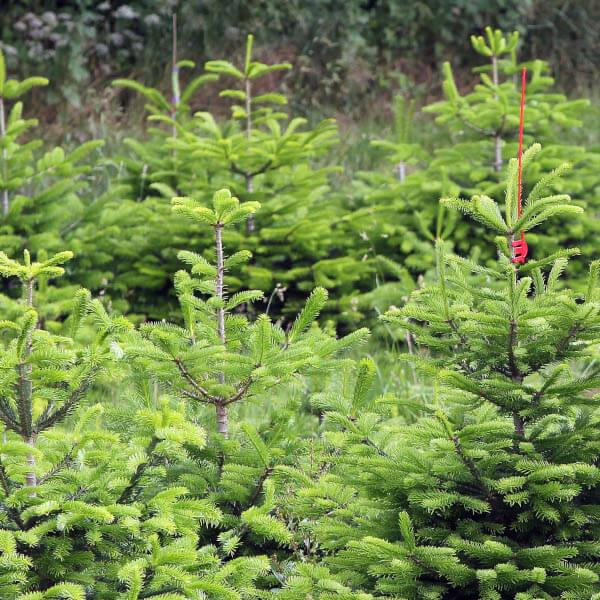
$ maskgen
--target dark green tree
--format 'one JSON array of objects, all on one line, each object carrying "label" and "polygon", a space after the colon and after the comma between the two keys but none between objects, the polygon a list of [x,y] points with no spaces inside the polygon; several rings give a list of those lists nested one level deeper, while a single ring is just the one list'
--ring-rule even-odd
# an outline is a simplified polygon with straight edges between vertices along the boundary
[{"label": "dark green tree", "polygon": [[[446,240],[455,250],[478,260],[494,260],[494,246],[486,228],[479,223],[459,220],[438,201],[444,196],[485,194],[502,205],[509,156],[516,156],[519,129],[520,71],[525,64],[528,69],[527,98],[525,112],[525,143],[541,142],[542,148],[536,160],[522,172],[526,191],[562,164],[568,161],[573,167],[552,184],[554,193],[570,193],[577,204],[586,209],[585,217],[552,219],[531,233],[532,251],[541,257],[571,245],[578,245],[586,257],[597,258],[594,242],[598,232],[598,155],[594,150],[573,142],[589,109],[589,100],[571,99],[556,90],[547,63],[537,59],[522,64],[517,58],[518,36],[486,28],[484,35],[471,39],[474,51],[488,62],[474,69],[479,78],[471,91],[460,93],[451,66],[446,62],[442,67],[444,99],[424,108],[424,112],[434,114],[440,128],[430,158],[408,138],[399,144],[397,137],[376,144],[389,152],[392,168],[386,173],[371,172],[359,173],[351,191],[352,203],[356,210],[344,219],[350,229],[347,235],[354,243],[353,258],[378,257],[376,287],[371,274],[361,280],[354,293],[343,302],[350,309],[355,308],[357,318],[386,310],[394,292],[407,292],[406,269],[413,279],[432,270],[435,265],[434,242],[438,237]],[[569,266],[575,278],[584,285],[586,275],[585,266],[576,260]],[[406,163],[406,175],[401,181],[397,175],[400,162]],[[410,114],[406,109],[399,111],[401,123],[410,122]]]},{"label": "dark green tree", "polygon": [[[416,291],[406,305],[391,311],[384,318],[412,333],[418,352],[405,357],[416,365],[424,380],[433,382],[435,394],[414,425],[405,425],[392,416],[398,400],[372,397],[368,392],[375,368],[367,362],[359,369],[353,393],[318,398],[331,428],[326,437],[329,466],[312,489],[300,490],[294,511],[315,524],[307,527],[326,553],[323,559],[346,584],[380,595],[413,598],[592,598],[600,591],[598,509],[600,471],[596,463],[599,415],[596,394],[598,371],[594,357],[600,334],[599,264],[592,263],[583,295],[558,282],[573,248],[521,265],[513,264],[509,242],[518,232],[531,230],[546,219],[578,211],[566,195],[546,195],[558,173],[543,179],[527,194],[521,218],[516,211],[516,161],[510,162],[505,215],[490,197],[474,196],[470,201],[451,199],[444,204],[463,210],[498,234],[499,258],[494,266],[482,266],[449,253],[441,240],[436,244],[437,281]],[[527,163],[539,148],[534,147],[524,155]]]}]

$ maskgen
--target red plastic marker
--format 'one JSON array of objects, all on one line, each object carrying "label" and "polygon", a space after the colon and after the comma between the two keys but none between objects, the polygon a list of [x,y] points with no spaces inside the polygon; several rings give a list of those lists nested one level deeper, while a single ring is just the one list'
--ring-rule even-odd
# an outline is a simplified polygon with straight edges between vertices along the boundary
[{"label": "red plastic marker", "polygon": [[[525,99],[526,89],[526,67],[523,67],[522,72],[521,94],[520,113],[519,135],[518,158],[518,185],[517,198],[518,216],[520,219],[522,212],[522,156],[523,140],[524,118]],[[524,231],[522,231],[520,240],[513,241],[512,245],[514,253],[512,262],[516,264],[524,264],[528,253],[528,246],[525,237]]]}]

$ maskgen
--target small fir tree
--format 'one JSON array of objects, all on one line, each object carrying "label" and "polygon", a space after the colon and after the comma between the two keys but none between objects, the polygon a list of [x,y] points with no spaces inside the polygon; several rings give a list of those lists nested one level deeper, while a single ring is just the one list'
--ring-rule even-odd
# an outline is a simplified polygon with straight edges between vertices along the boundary
[{"label": "small fir tree", "polygon": [[[213,229],[216,261],[212,264],[201,255],[188,251],[180,251],[180,259],[191,267],[191,272],[179,271],[174,277],[181,308],[181,326],[164,322],[148,323],[126,341],[125,351],[136,372],[158,384],[170,395],[186,401],[192,419],[202,418],[207,408],[216,414],[217,434],[207,447],[194,452],[187,461],[168,468],[168,481],[173,485],[184,485],[198,495],[207,498],[222,511],[223,518],[215,529],[201,531],[201,542],[221,544],[226,561],[237,557],[270,554],[275,572],[278,564],[287,562],[294,551],[293,534],[279,512],[281,491],[276,483],[277,471],[292,467],[303,442],[297,429],[304,412],[295,401],[292,409],[282,407],[276,396],[291,394],[290,385],[303,374],[319,374],[344,364],[337,356],[344,350],[365,339],[367,330],[360,330],[342,339],[335,339],[319,330],[314,323],[328,296],[323,289],[315,290],[294,322],[286,331],[262,314],[252,321],[240,309],[244,304],[263,297],[260,291],[240,291],[230,295],[227,291],[227,273],[250,258],[250,252],[241,250],[227,257],[224,247],[224,232],[259,209],[256,202],[241,203],[226,189],[214,193],[212,209],[191,198],[173,198],[174,211]],[[265,424],[259,417],[256,426],[244,419],[231,418],[230,409],[252,400],[265,406],[279,405]],[[269,585],[278,585],[271,577]]]},{"label": "small fir tree", "polygon": [[[480,77],[472,92],[459,93],[450,64],[442,66],[444,99],[426,107],[424,111],[435,115],[439,129],[436,136],[436,145],[429,158],[410,144],[397,144],[396,139],[386,140],[382,147],[389,149],[393,167],[388,173],[360,172],[350,190],[354,211],[344,221],[350,229],[346,236],[356,241],[350,253],[354,259],[377,256],[377,288],[371,294],[373,275],[366,274],[355,287],[368,293],[362,297],[356,290],[341,304],[358,319],[388,308],[394,291],[406,294],[405,271],[397,283],[399,268],[387,268],[391,260],[407,270],[414,279],[435,269],[434,240],[440,237],[453,245],[454,249],[477,260],[494,260],[494,249],[488,230],[479,223],[462,221],[438,201],[442,196],[486,194],[502,205],[508,157],[516,154],[518,137],[521,64],[517,61],[518,34],[505,35],[488,27],[483,36],[471,38],[474,50],[489,62],[475,70]],[[545,256],[570,245],[579,245],[586,256],[596,258],[597,213],[598,155],[593,150],[567,141],[582,125],[589,102],[583,99],[570,100],[556,90],[547,64],[539,59],[524,63],[528,69],[525,139],[528,144],[538,139],[544,148],[523,173],[524,186],[528,189],[567,160],[573,169],[553,182],[555,193],[572,192],[578,205],[586,208],[588,218],[553,219],[530,233],[533,251]],[[396,162],[400,159],[418,161],[416,167],[408,170],[403,181],[398,180]],[[570,267],[576,279],[584,284],[585,270],[576,260]]]},{"label": "small fir tree", "polygon": [[[162,322],[144,324],[141,329],[142,339],[136,338],[128,349],[129,354],[137,360],[163,384],[193,402],[215,406],[218,430],[224,437],[229,433],[228,408],[243,399],[261,394],[307,369],[327,367],[336,354],[366,334],[366,330],[360,330],[338,341],[311,327],[327,299],[327,292],[320,287],[315,290],[290,328],[286,331],[272,322],[265,313],[252,322],[238,309],[244,305],[262,298],[262,291],[246,290],[230,295],[226,294],[226,272],[248,261],[251,255],[247,250],[240,250],[226,258],[222,241],[224,228],[245,220],[259,208],[258,202],[241,202],[224,188],[213,195],[213,208],[206,207],[203,202],[189,197],[173,198],[174,211],[196,222],[213,227],[216,262],[211,264],[202,255],[188,251],[180,251],[179,258],[191,266],[191,272],[179,271],[175,276],[175,284],[181,308],[183,325],[179,326]],[[196,292],[208,295],[207,301],[197,297]]]},{"label": "small fir tree", "polygon": [[[520,72],[523,65],[528,67],[526,119],[524,133],[526,144],[538,140],[543,147],[536,159],[523,173],[524,185],[533,187],[536,182],[568,160],[573,168],[553,184],[555,193],[568,192],[575,195],[578,204],[587,208],[590,215],[597,212],[596,193],[598,156],[584,147],[565,142],[565,135],[575,128],[580,128],[589,104],[587,99],[569,100],[564,94],[556,93],[547,63],[535,59],[522,65],[517,62],[518,33],[507,35],[488,27],[484,36],[472,36],[471,42],[475,52],[488,59],[489,64],[475,69],[481,79],[472,92],[462,95],[458,91],[450,64],[443,65],[445,99],[424,109],[437,115],[436,121],[447,128],[452,138],[452,147],[440,149],[431,165],[433,169],[446,168],[449,177],[458,188],[458,195],[486,194],[501,203],[509,157],[516,155],[519,125]],[[595,230],[594,219],[552,219],[530,235],[541,257],[573,244],[581,245],[586,256],[595,257],[595,250],[586,240]],[[455,236],[456,247],[465,252],[480,239],[485,239],[485,231],[471,228],[465,236]],[[485,248],[481,248],[485,258],[488,254]],[[581,269],[582,279],[585,279],[585,269]]]},{"label": "small fir tree", "polygon": [[114,372],[114,339],[132,327],[124,318],[111,318],[98,300],[92,301],[84,289],[76,295],[68,322],[72,336],[89,317],[97,334],[91,344],[81,345],[67,335],[57,335],[41,328],[35,292],[38,281],[60,276],[71,253],[63,252],[43,262],[32,262],[26,251],[23,265],[0,254],[0,273],[22,281],[25,309],[17,319],[1,321],[4,343],[0,384],[0,419],[4,429],[0,452],[0,595],[8,600],[67,598],[73,599],[134,600],[151,597],[168,597],[174,600],[196,598],[201,591],[228,597],[242,593],[253,596],[253,581],[264,573],[268,563],[265,558],[240,559],[225,566],[216,546],[199,546],[198,527],[218,524],[224,516],[210,500],[193,498],[184,486],[168,484],[164,464],[183,464],[191,451],[206,444],[203,430],[186,420],[182,406],[173,409],[164,402],[155,408],[138,410],[128,424],[126,436],[104,427],[101,405],[86,405],[85,400],[103,370]]},{"label": "small fir tree", "polygon": [[[419,354],[408,357],[437,388],[431,405],[421,407],[425,415],[409,426],[392,417],[396,402],[388,398],[375,399],[367,392],[375,369],[366,362],[358,373],[354,393],[320,398],[332,431],[325,434],[329,451],[322,460],[328,466],[313,487],[301,489],[291,510],[314,525],[305,525],[328,555],[323,559],[345,584],[380,595],[413,598],[593,598],[600,591],[597,510],[600,487],[600,471],[596,463],[598,441],[597,372],[593,355],[600,336],[599,264],[592,263],[583,296],[558,283],[572,249],[522,265],[512,263],[510,241],[515,233],[532,229],[547,218],[577,211],[566,196],[545,196],[553,178],[542,179],[528,195],[520,219],[515,206],[516,165],[510,165],[505,217],[491,198],[476,196],[470,201],[452,199],[444,202],[467,212],[499,234],[499,259],[494,267],[483,267],[448,253],[441,241],[437,245],[437,282],[415,292],[406,306],[389,312],[385,319],[412,332]],[[539,147],[525,154],[527,162]]]},{"label": "small fir tree", "polygon": [[102,145],[102,141],[90,141],[68,152],[58,147],[39,153],[43,143],[41,139],[34,137],[38,120],[24,118],[22,97],[33,88],[48,85],[48,80],[42,77],[31,77],[21,81],[8,78],[5,67],[4,56],[0,50],[0,189],[2,222],[0,228],[0,239],[4,251],[10,255],[22,251],[26,247],[35,253],[42,251],[53,253],[65,247],[63,239],[74,228],[85,211],[81,196],[87,185],[86,176],[92,168],[83,162],[88,155]]}]

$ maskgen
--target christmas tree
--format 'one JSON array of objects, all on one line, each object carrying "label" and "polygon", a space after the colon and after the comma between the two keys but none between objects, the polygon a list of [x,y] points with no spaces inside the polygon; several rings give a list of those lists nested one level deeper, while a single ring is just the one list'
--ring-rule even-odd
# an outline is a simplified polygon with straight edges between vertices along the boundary
[{"label": "christmas tree", "polygon": [[[103,420],[103,406],[86,401],[101,376],[114,376],[119,353],[117,340],[132,328],[125,318],[109,316],[101,303],[82,290],[75,295],[67,324],[71,335],[57,335],[42,328],[36,292],[39,282],[60,276],[72,254],[64,251],[43,262],[32,262],[27,251],[22,264],[0,253],[0,273],[21,282],[24,309],[16,320],[2,320],[3,350],[0,384],[0,418],[4,433],[0,448],[0,595],[8,600],[16,599],[87,598],[133,600],[150,597],[193,598],[202,590],[229,597],[240,589],[252,596],[252,582],[266,570],[268,562],[263,558],[240,559],[225,566],[217,546],[199,546],[198,527],[218,524],[223,519],[221,511],[210,500],[194,498],[184,486],[168,484],[164,464],[181,464],[207,441],[203,430],[185,419],[184,407],[171,407],[166,403],[136,411],[123,434],[108,428]],[[91,343],[80,343],[74,338],[85,321],[88,338],[90,329],[95,332]]]},{"label": "christmas tree", "polygon": [[[327,469],[311,488],[301,487],[292,510],[300,518],[326,554],[322,558],[344,584],[380,595],[413,598],[591,598],[600,591],[597,511],[600,475],[595,459],[598,440],[597,373],[594,348],[600,337],[600,264],[592,262],[583,295],[559,281],[568,259],[578,251],[570,248],[524,264],[516,260],[512,240],[550,218],[580,211],[566,195],[546,195],[561,171],[540,180],[526,195],[522,213],[518,216],[517,165],[513,159],[509,167],[505,215],[490,197],[474,196],[471,200],[447,199],[443,203],[466,212],[499,235],[497,263],[484,267],[448,252],[441,240],[436,245],[437,281],[414,292],[406,306],[389,311],[385,319],[411,332],[418,351],[406,357],[434,387],[433,397],[414,424],[408,426],[393,416],[399,400],[368,394],[375,368],[367,362],[358,371],[354,392],[317,398],[330,425],[325,435]],[[524,156],[525,166],[541,148],[534,146]]]},{"label": "christmas tree", "polygon": [[[536,160],[523,171],[524,184],[531,187],[566,161],[573,167],[552,183],[554,193],[569,192],[577,204],[586,209],[586,217],[553,219],[530,233],[533,251],[541,257],[571,245],[578,245],[587,257],[597,258],[593,241],[597,233],[597,212],[598,156],[593,150],[567,141],[582,127],[582,120],[589,111],[589,101],[584,99],[571,100],[556,91],[547,63],[537,59],[521,63],[518,59],[518,36],[486,28],[484,36],[472,37],[473,49],[488,62],[475,70],[480,80],[468,94],[459,92],[451,65],[443,65],[443,89],[445,98],[425,108],[423,112],[434,114],[439,128],[430,157],[406,135],[406,127],[395,128],[405,136],[375,142],[390,154],[391,166],[387,173],[360,172],[350,191],[355,211],[345,219],[355,244],[349,252],[356,260],[368,255],[377,266],[375,286],[371,275],[361,279],[356,291],[343,302],[350,312],[354,307],[357,319],[384,311],[393,301],[392,294],[403,295],[410,286],[406,270],[413,279],[432,271],[435,265],[434,240],[440,237],[451,244],[455,250],[476,260],[494,260],[494,250],[488,230],[478,222],[461,221],[438,200],[443,196],[485,194],[502,205],[508,157],[516,155],[519,123],[520,69],[524,64],[528,67],[526,143],[539,141],[543,146]],[[585,265],[575,260],[570,267],[573,276],[584,285]],[[410,122],[410,112],[405,104],[398,112],[400,123]]]},{"label": "christmas tree", "polygon": [[61,146],[43,151],[43,140],[37,137],[39,130],[37,119],[25,118],[22,98],[33,88],[48,85],[48,80],[42,77],[30,77],[22,81],[8,78],[3,55],[0,49],[0,189],[1,207],[0,240],[3,250],[9,255],[22,252],[26,247],[35,254],[41,252],[54,253],[67,247],[76,251],[90,240],[83,239],[76,244],[68,243],[74,230],[90,216],[87,211],[89,178],[92,167],[84,159],[102,145],[102,141],[90,141],[66,152]]}]

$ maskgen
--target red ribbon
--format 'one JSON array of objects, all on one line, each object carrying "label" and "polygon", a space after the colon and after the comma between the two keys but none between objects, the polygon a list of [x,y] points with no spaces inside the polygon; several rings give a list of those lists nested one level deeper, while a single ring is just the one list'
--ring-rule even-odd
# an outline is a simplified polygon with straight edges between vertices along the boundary
[{"label": "red ribbon", "polygon": [[[518,158],[518,185],[517,198],[518,218],[520,218],[522,213],[522,164],[523,142],[524,115],[526,88],[526,67],[523,67],[522,72],[520,111],[519,135]],[[528,253],[528,246],[525,237],[524,231],[521,231],[521,240],[516,240],[512,242],[513,253],[514,251],[512,262],[516,264],[524,264]]]}]

